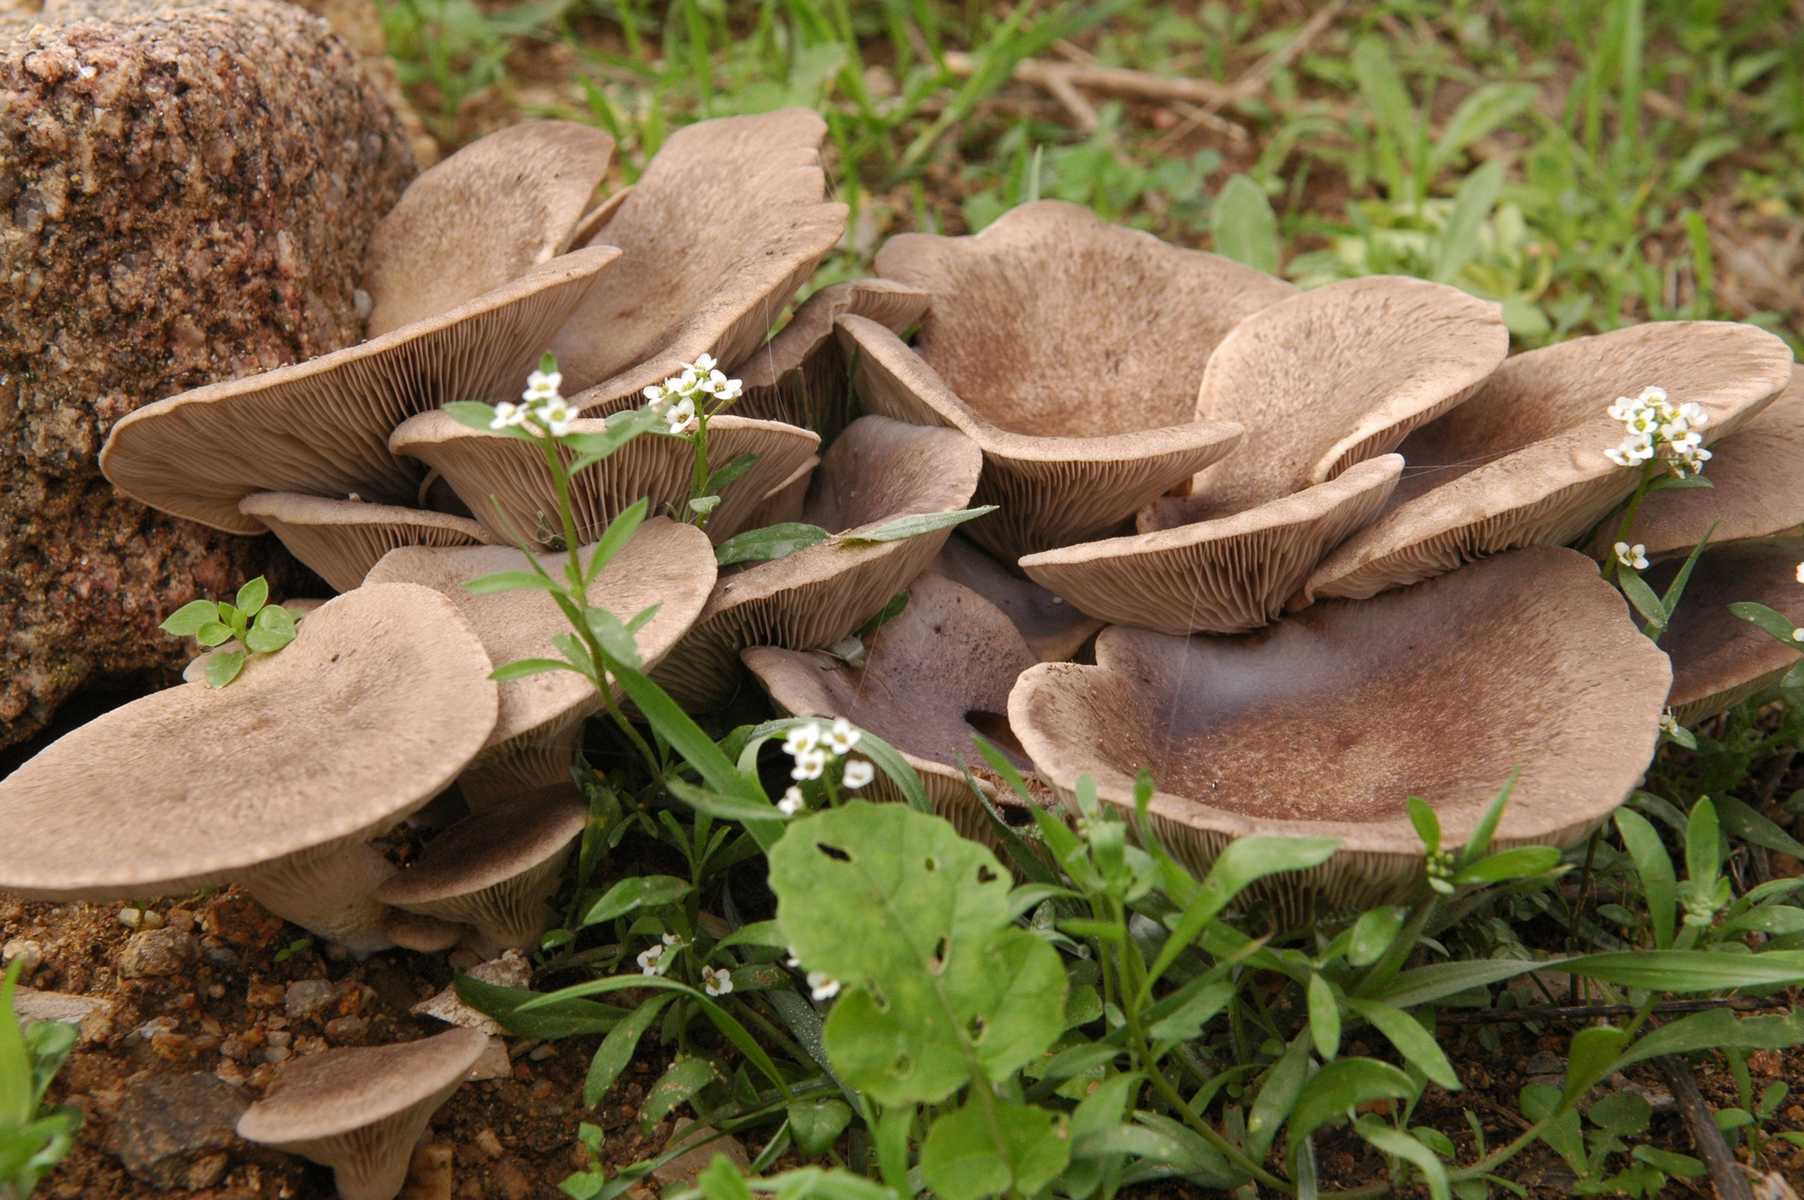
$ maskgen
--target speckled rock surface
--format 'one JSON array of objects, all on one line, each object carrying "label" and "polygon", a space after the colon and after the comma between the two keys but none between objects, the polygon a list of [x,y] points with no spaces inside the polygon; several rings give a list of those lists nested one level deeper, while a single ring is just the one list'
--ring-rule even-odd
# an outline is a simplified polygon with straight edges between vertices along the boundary
[{"label": "speckled rock surface", "polygon": [[414,171],[405,133],[342,41],[318,17],[270,0],[63,0],[37,13],[0,14],[0,352],[0,747],[20,740],[45,723],[57,704],[90,679],[179,665],[191,648],[155,630],[159,617],[200,593],[222,595],[256,573],[270,573],[278,596],[302,576],[271,539],[241,539],[173,520],[113,495],[94,459],[112,423],[144,403],[214,380],[265,369],[355,342],[361,333],[352,295],[369,234]]}]

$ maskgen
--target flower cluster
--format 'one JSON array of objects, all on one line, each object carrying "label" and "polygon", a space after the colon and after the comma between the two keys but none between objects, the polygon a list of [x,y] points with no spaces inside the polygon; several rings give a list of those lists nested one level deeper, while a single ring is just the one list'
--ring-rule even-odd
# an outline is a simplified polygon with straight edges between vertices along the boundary
[{"label": "flower cluster", "polygon": [[1708,423],[1708,415],[1700,405],[1693,403],[1674,405],[1663,388],[1647,387],[1636,397],[1620,397],[1607,409],[1611,418],[1623,423],[1626,433],[1623,442],[1604,451],[1609,460],[1620,466],[1635,466],[1658,459],[1666,463],[1670,471],[1679,478],[1699,475],[1712,453],[1703,447],[1700,430]]},{"label": "flower cluster", "polygon": [[568,433],[578,415],[560,393],[562,376],[548,355],[541,368],[531,373],[519,404],[503,402],[495,406],[495,415],[490,424],[490,429],[501,430],[511,427],[526,427],[529,423],[553,437],[561,437]]},{"label": "flower cluster", "polygon": [[[821,971],[806,971],[806,979],[812,999],[817,1002],[823,1002],[836,996],[841,990],[841,982]],[[802,964],[792,948],[784,964],[792,969],[800,969]]]},{"label": "flower cluster", "polygon": [[707,415],[738,399],[742,390],[742,381],[728,378],[718,367],[712,355],[703,352],[693,363],[684,363],[681,373],[643,389],[647,407],[661,412],[671,435],[685,435],[696,431],[703,413],[698,410],[698,403],[705,410],[711,400],[714,406]]},{"label": "flower cluster", "polygon": [[[829,726],[811,722],[791,728],[782,746],[795,762],[790,777],[799,784],[823,778],[831,762],[847,755],[861,740],[862,734],[841,716]],[[875,767],[866,759],[848,759],[844,764],[840,781],[846,789],[857,790],[871,783],[875,776]],[[776,806],[786,815],[793,815],[805,808],[805,799],[800,786],[790,786]]]},{"label": "flower cluster", "polygon": [[660,943],[654,945],[637,955],[637,962],[643,974],[655,976],[661,976],[667,971],[676,954],[687,945],[679,936],[667,932],[662,935]]}]

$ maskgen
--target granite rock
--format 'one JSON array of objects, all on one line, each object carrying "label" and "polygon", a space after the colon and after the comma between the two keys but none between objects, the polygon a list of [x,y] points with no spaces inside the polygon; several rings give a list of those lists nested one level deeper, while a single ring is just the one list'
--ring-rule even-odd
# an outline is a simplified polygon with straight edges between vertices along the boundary
[{"label": "granite rock", "polygon": [[0,13],[0,311],[0,604],[0,747],[21,740],[46,723],[58,704],[87,682],[178,666],[192,647],[156,631],[160,617],[200,594],[223,595],[256,574],[269,574],[278,597],[307,578],[271,540],[236,537],[175,520],[117,496],[99,473],[95,457],[113,423],[141,405],[195,386],[296,361],[353,343],[362,334],[353,294],[370,233],[414,172],[412,154],[397,118],[347,47],[317,16],[274,0],[52,0],[39,11]]}]

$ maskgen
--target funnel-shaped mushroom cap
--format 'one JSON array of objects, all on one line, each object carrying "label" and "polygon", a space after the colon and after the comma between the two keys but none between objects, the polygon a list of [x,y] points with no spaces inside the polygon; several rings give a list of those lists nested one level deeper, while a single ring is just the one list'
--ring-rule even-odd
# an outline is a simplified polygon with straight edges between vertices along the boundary
[{"label": "funnel-shaped mushroom cap", "polygon": [[[1646,496],[1631,532],[1631,541],[1644,544],[1649,557],[1686,554],[1709,534],[1711,546],[1783,534],[1804,525],[1804,486],[1800,486],[1800,470],[1804,465],[1804,366],[1793,365],[1790,383],[1769,405],[1716,447],[1706,472],[1711,488],[1667,490]],[[1593,552],[1607,554],[1617,537],[1613,525],[1600,530]]]},{"label": "funnel-shaped mushroom cap", "polygon": [[[715,558],[707,537],[697,528],[658,517],[643,524],[588,586],[589,604],[607,609],[624,623],[654,604],[658,612],[634,634],[643,662],[654,665],[664,657],[701,612],[716,578]],[[476,595],[463,586],[466,581],[498,571],[521,569],[525,564],[520,551],[510,546],[447,548],[406,547],[388,553],[368,575],[369,584],[401,582],[426,585],[447,597],[475,631],[495,666],[526,658],[558,658],[552,638],[569,630],[563,614],[544,592],[531,588]],[[586,677],[567,671],[549,671],[500,683],[499,713],[484,747],[484,763],[518,756],[534,746],[551,742],[601,707],[601,700]],[[561,578],[568,558],[561,553],[538,556],[547,571]],[[546,766],[553,780],[567,774],[571,759],[568,753]],[[593,547],[584,546],[581,554],[586,563]]]},{"label": "funnel-shaped mushroom cap", "polygon": [[1039,585],[1018,576],[956,532],[947,541],[929,570],[971,589],[1008,616],[1013,625],[1041,661],[1069,661],[1104,624]]},{"label": "funnel-shaped mushroom cap", "polygon": [[612,138],[599,130],[571,121],[537,120],[514,124],[464,147],[416,178],[374,231],[364,283],[374,303],[367,332],[374,337],[453,308],[501,286],[565,250],[589,200],[606,173],[615,146]]},{"label": "funnel-shaped mushroom cap", "polygon": [[[512,543],[510,529],[545,546],[562,538],[556,491],[541,449],[530,442],[465,427],[444,412],[428,412],[412,418],[396,429],[389,443],[396,454],[417,457],[441,473],[496,542]],[[586,542],[600,537],[614,516],[646,497],[653,512],[687,512],[694,455],[687,439],[647,433],[572,478],[571,486],[578,538]],[[708,535],[717,542],[743,530],[770,491],[788,480],[819,448],[819,435],[789,425],[726,415],[709,419],[710,461],[722,465],[746,454],[754,455],[753,465],[726,488],[707,525]],[[604,428],[600,418],[573,421],[572,432],[594,432]]]},{"label": "funnel-shaped mushroom cap", "polygon": [[388,451],[388,434],[408,416],[456,400],[491,400],[518,387],[558,326],[619,251],[601,246],[559,257],[472,301],[344,350],[237,380],[213,384],[153,403],[126,416],[114,428],[99,458],[103,472],[120,491],[155,508],[230,532],[261,533],[262,522],[239,511],[239,501],[252,492],[287,491],[406,504],[415,498],[418,479]]},{"label": "funnel-shaped mushroom cap", "polygon": [[[1799,660],[1804,644],[1791,647],[1730,612],[1727,605],[1739,602],[1759,602],[1785,615],[1797,627],[1804,627],[1804,588],[1796,577],[1797,564],[1804,561],[1804,538],[1789,537],[1760,541],[1744,541],[1705,551],[1697,564],[1660,644],[1672,660],[1673,680],[1668,702],[1681,724],[1690,724],[1725,710],[1773,686]],[[1657,565],[1645,575],[1648,583],[1663,595],[1682,564],[1676,559]]]},{"label": "funnel-shaped mushroom cap", "polygon": [[1150,807],[1161,836],[1173,852],[1201,873],[1228,841],[1252,834],[1335,837],[1342,842],[1336,857],[1312,871],[1276,877],[1265,894],[1294,921],[1316,900],[1330,908],[1366,906],[1400,897],[1421,882],[1422,847],[1406,815],[1406,797],[1418,795],[1438,812],[1447,848],[1461,845],[1512,772],[1520,772],[1496,844],[1571,844],[1591,831],[1632,790],[1652,755],[1670,670],[1665,655],[1634,628],[1623,600],[1585,556],[1563,549],[1535,548],[1512,553],[1368,602],[1319,605],[1258,634],[1233,639],[1181,638],[1116,626],[1097,638],[1097,665],[1045,664],[1026,671],[1010,696],[1009,721],[1043,779],[1070,795],[1082,774],[1093,776],[1104,799],[1131,809],[1136,772],[1147,768],[1158,786]]},{"label": "funnel-shaped mushroom cap", "polygon": [[558,786],[538,789],[469,816],[432,839],[414,863],[391,877],[377,892],[378,899],[401,909],[476,928],[484,954],[533,946],[547,925],[547,901],[557,888],[558,876],[573,843],[587,824],[587,808],[568,782]]},{"label": "funnel-shaped mushroom cap", "polygon": [[334,1169],[338,1194],[345,1200],[392,1200],[402,1188],[412,1150],[429,1125],[432,1115],[456,1090],[488,1044],[489,1036],[479,1030],[460,1028],[414,1042],[378,1047],[339,1048],[287,1061],[278,1068],[268,1096],[246,1110],[236,1125],[239,1137],[305,1157]]},{"label": "funnel-shaped mushroom cap", "polygon": [[498,700],[487,654],[472,627],[445,598],[425,587],[395,585],[361,588],[328,602],[301,621],[295,641],[276,654],[251,656],[238,680],[218,690],[197,682],[167,689],[114,709],[60,739],[0,783],[0,888],[22,895],[70,899],[169,894],[240,877],[276,859],[383,831],[442,791],[483,747],[495,722]]},{"label": "funnel-shaped mushroom cap", "polygon": [[591,245],[610,244],[624,250],[623,265],[576,310],[553,344],[569,391],[592,389],[572,399],[579,409],[601,413],[637,400],[641,388],[680,372],[680,364],[707,352],[723,363],[736,364],[761,342],[787,302],[845,231],[846,205],[825,202],[826,182],[818,152],[827,124],[811,110],[792,108],[763,114],[707,120],[686,127],[669,136],[619,209],[593,236]]},{"label": "funnel-shaped mushroom cap", "polygon": [[1470,400],[1416,431],[1400,446],[1407,470],[1387,510],[1328,557],[1308,583],[1307,596],[1362,598],[1454,569],[1463,562],[1511,547],[1569,543],[1633,491],[1639,472],[1613,464],[1603,452],[1621,442],[1624,427],[1606,411],[1617,397],[1654,385],[1666,389],[1674,403],[1698,403],[1708,414],[1705,440],[1726,436],[1762,409],[1790,379],[1791,353],[1781,340],[1752,326],[1717,322],[1668,322],[1642,325],[1554,345],[1508,359]]},{"label": "funnel-shaped mushroom cap", "polygon": [[[871,636],[862,667],[854,667],[828,654],[759,647],[744,650],[743,660],[779,707],[792,715],[842,717],[893,745],[919,772],[937,813],[952,821],[964,836],[992,840],[988,817],[964,781],[964,768],[987,770],[971,739],[978,734],[993,742],[1023,770],[1031,769],[1008,730],[1006,711],[1009,694],[1019,674],[1040,661],[1004,614],[970,589],[930,573],[912,584],[905,609]],[[1012,799],[1013,793],[977,780],[989,796]],[[890,785],[883,779],[878,790],[886,795]]]},{"label": "funnel-shaped mushroom cap", "polygon": [[1203,373],[1196,411],[1203,420],[1236,420],[1247,428],[1246,442],[1233,454],[1198,477],[1194,491],[1213,505],[1211,516],[1223,516],[1327,482],[1353,464],[1393,450],[1411,430],[1466,400],[1505,359],[1510,338],[1497,308],[1454,288],[1417,279],[1376,275],[1329,285],[1279,301],[1242,321],[1222,341]]},{"label": "funnel-shaped mushroom cap", "polygon": [[1240,439],[1239,425],[1192,422],[1167,428],[1132,429],[1109,436],[1062,436],[1053,428],[1038,436],[999,428],[977,416],[914,351],[882,324],[847,314],[835,326],[855,358],[855,388],[869,411],[915,424],[947,426],[966,434],[982,451],[983,470],[974,501],[998,505],[1000,510],[973,523],[967,536],[1009,563],[1023,553],[1079,541],[1111,530],[1134,511],[1228,453]]},{"label": "funnel-shaped mushroom cap", "polygon": [[744,521],[744,528],[754,530],[774,525],[801,521],[810,482],[821,461],[818,456],[811,456],[786,479],[771,489]]},{"label": "funnel-shaped mushroom cap", "polygon": [[490,538],[480,524],[471,519],[422,509],[326,498],[293,493],[254,493],[240,502],[240,511],[266,524],[295,556],[340,593],[356,588],[382,555],[400,546],[469,546],[486,544]]},{"label": "funnel-shaped mushroom cap", "polygon": [[832,285],[814,294],[799,309],[784,329],[736,368],[745,389],[733,412],[742,416],[779,420],[833,436],[849,420],[850,394],[849,365],[833,328],[838,318],[849,314],[868,318],[899,334],[918,321],[927,309],[928,296],[920,290],[881,279],[863,279]]},{"label": "funnel-shaped mushroom cap", "polygon": [[858,542],[855,538],[901,516],[955,511],[968,505],[982,463],[975,445],[954,430],[910,425],[870,415],[853,422],[830,447],[812,481],[803,520],[839,535],[773,561],[758,563],[722,578],[701,616],[655,676],[681,702],[696,706],[715,702],[730,692],[739,674],[739,651],[749,645],[770,644],[792,649],[822,649],[854,632],[923,571],[947,539],[949,529],[882,542]]},{"label": "funnel-shaped mushroom cap", "polygon": [[[1092,617],[1173,634],[1242,632],[1273,621],[1301,588],[1324,554],[1373,518],[1395,487],[1404,465],[1400,455],[1391,454],[1354,464],[1329,481],[1230,515],[1023,556],[1019,563],[1030,577]],[[1156,525],[1159,518],[1182,514],[1188,498],[1143,510],[1143,521]]]}]

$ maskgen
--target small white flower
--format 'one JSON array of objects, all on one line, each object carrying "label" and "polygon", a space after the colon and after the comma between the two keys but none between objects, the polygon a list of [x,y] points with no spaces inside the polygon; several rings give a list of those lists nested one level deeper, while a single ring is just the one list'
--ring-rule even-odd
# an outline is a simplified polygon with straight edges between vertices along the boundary
[{"label": "small white flower", "polygon": [[795,764],[790,776],[798,782],[814,780],[823,777],[829,758],[827,751],[819,747],[795,754]]},{"label": "small white flower", "polygon": [[715,397],[722,401],[730,401],[738,399],[742,393],[743,387],[742,379],[729,379],[715,389]]},{"label": "small white flower", "polygon": [[812,998],[817,1002],[825,1001],[837,995],[841,987],[840,982],[821,972],[809,971],[806,977]]},{"label": "small white flower", "polygon": [[685,364],[688,368],[700,373],[713,371],[718,364],[711,354],[704,352],[691,364]]},{"label": "small white flower", "polygon": [[1638,571],[1646,570],[1649,565],[1645,552],[1646,548],[1645,544],[1636,544],[1632,545],[1618,540],[1613,547],[1616,559],[1620,565]]},{"label": "small white flower", "polygon": [[1659,720],[1659,725],[1662,731],[1669,736],[1675,735],[1680,731],[1681,727],[1674,714],[1669,710],[1662,714]]},{"label": "small white flower", "polygon": [[665,932],[661,937],[662,944],[667,947],[676,947],[682,944],[682,940],[679,935],[669,932]]},{"label": "small white flower", "polygon": [[801,964],[800,960],[793,948],[790,948],[785,962],[785,966],[794,969],[800,968]]},{"label": "small white flower", "polygon": [[1796,581],[1804,585],[1804,562],[1800,562],[1796,568],[1795,575]]},{"label": "small white flower", "polygon": [[[700,381],[700,376],[697,370],[692,366],[686,366],[675,380],[673,388],[685,397],[697,389]],[[673,386],[667,382],[667,387]]]},{"label": "small white flower", "polygon": [[561,372],[555,371],[547,372],[535,369],[528,376],[527,391],[543,396],[558,395],[562,379]]},{"label": "small white flower", "polygon": [[823,732],[820,725],[813,723],[808,723],[792,727],[786,735],[783,745],[784,751],[793,757],[815,749],[821,742]]},{"label": "small white flower", "polygon": [[729,971],[708,966],[703,966],[701,972],[705,992],[711,996],[725,996],[733,991],[733,982]]},{"label": "small white flower", "polygon": [[642,394],[645,398],[648,406],[655,406],[662,403],[666,397],[666,390],[660,385],[654,384],[646,387],[642,390]]},{"label": "small white flower", "polygon": [[643,974],[654,976],[661,975],[667,964],[663,963],[664,945],[655,945],[640,953],[637,957],[638,964]]},{"label": "small white flower", "polygon": [[572,424],[577,418],[576,412],[562,398],[554,398],[535,410],[532,415],[535,422],[541,425],[552,437],[562,437],[569,432]]},{"label": "small white flower", "polygon": [[692,399],[684,398],[667,409],[664,414],[669,433],[676,435],[691,432],[698,425],[695,405]]},{"label": "small white flower", "polygon": [[488,426],[495,431],[523,424],[527,414],[526,407],[507,402],[501,402],[495,406],[495,415]]},{"label": "small white flower", "polygon": [[837,717],[827,733],[828,744],[836,755],[844,755],[857,745],[862,736],[860,731],[853,727],[845,717]]},{"label": "small white flower", "polygon": [[805,806],[805,800],[799,787],[791,785],[777,804],[778,810],[787,816],[792,816],[801,811]]},{"label": "small white flower", "polygon": [[875,774],[874,766],[868,761],[863,759],[853,759],[845,764],[842,782],[847,789],[858,790],[873,781]]},{"label": "small white flower", "polygon": [[1792,631],[1792,640],[1797,642],[1804,643],[1804,627],[1796,628]]}]

